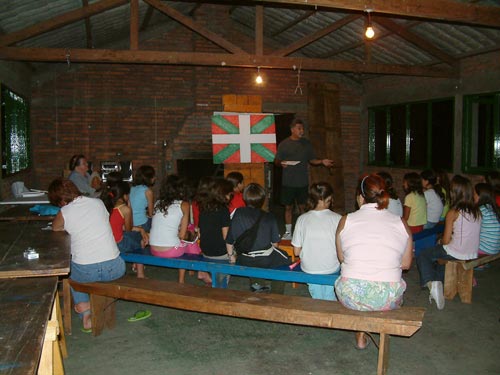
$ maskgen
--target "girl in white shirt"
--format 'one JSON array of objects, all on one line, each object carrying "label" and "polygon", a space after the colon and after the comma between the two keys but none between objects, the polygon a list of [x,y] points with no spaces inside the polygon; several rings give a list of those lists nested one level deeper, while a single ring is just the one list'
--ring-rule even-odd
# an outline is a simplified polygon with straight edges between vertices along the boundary
[{"label": "girl in white shirt", "polygon": [[[340,266],[336,253],[335,236],[337,226],[341,218],[341,216],[331,210],[333,199],[333,190],[330,184],[322,182],[312,184],[309,193],[307,207],[309,210],[298,218],[293,235],[292,244],[294,248],[295,255],[301,256],[301,267],[304,272],[314,274],[329,274],[337,272]],[[333,285],[328,285],[308,284],[309,291],[313,299],[336,300]]]}]

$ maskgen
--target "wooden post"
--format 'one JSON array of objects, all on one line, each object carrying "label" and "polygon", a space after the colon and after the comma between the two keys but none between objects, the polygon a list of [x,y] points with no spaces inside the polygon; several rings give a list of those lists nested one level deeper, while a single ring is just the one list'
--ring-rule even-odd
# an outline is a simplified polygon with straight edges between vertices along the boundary
[{"label": "wooden post", "polygon": [[71,313],[72,315],[71,306],[72,308],[71,294],[69,282],[69,277],[65,277],[62,281],[63,285],[63,295],[62,293],[63,299],[63,321],[66,333],[71,336],[72,330],[71,326],[72,322],[72,318]]},{"label": "wooden post", "polygon": [[458,266],[462,267],[458,263],[450,261],[446,261],[445,271],[444,294],[445,298],[450,300],[454,298],[457,293],[457,268]]},{"label": "wooden post", "polygon": [[114,328],[115,324],[115,306],[113,298],[105,297],[92,294],[90,296],[91,310],[92,332],[92,336],[99,336],[102,332],[105,326],[108,328]]}]

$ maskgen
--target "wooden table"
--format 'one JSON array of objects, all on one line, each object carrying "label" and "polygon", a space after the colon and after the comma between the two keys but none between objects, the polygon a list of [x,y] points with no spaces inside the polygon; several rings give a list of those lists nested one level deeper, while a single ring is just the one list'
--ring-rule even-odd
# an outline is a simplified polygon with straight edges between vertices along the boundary
[{"label": "wooden table", "polygon": [[42,194],[44,195],[29,197],[11,198],[0,201],[0,205],[24,205],[45,204],[49,204],[48,195],[46,194]]},{"label": "wooden table", "polygon": [[64,341],[64,333],[59,331],[60,313],[57,296],[57,277],[6,279],[0,280],[0,304],[3,316],[0,322],[0,373],[12,375],[23,374],[42,374],[63,374],[62,355],[67,356],[65,342],[60,345],[56,338],[60,332]]},{"label": "wooden table", "polygon": [[37,214],[30,211],[31,205],[16,205],[1,212],[0,213],[0,221],[42,221],[49,222],[53,220],[55,216],[52,215],[48,216],[42,216]]},{"label": "wooden table", "polygon": [[[40,229],[46,226],[46,222],[28,221],[13,221],[9,222],[0,222],[0,279],[5,278],[31,277],[46,276],[56,276],[69,274],[70,268],[70,236],[65,232],[54,232]],[[39,259],[27,260],[24,256],[24,251],[29,247],[34,248],[39,254]]]}]

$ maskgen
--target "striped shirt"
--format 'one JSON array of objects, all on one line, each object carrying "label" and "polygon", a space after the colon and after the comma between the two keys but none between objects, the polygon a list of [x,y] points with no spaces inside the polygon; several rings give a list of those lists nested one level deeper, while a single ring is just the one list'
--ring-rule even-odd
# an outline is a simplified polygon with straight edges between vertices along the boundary
[{"label": "striped shirt", "polygon": [[491,254],[496,254],[500,252],[500,224],[494,211],[491,205],[483,205],[479,207],[482,214],[482,220],[480,232],[480,239],[479,250],[486,253]]}]

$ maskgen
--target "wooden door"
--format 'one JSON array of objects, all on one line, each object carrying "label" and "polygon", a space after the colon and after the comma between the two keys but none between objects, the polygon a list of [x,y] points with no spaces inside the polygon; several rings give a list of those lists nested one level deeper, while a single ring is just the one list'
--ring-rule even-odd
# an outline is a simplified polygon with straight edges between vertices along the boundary
[{"label": "wooden door", "polygon": [[322,167],[311,167],[311,182],[325,181],[330,183],[334,190],[334,210],[339,213],[345,213],[344,181],[343,174],[342,149],[341,122],[340,113],[340,102],[338,86],[334,84],[317,83],[308,85],[308,105],[309,137],[318,158],[326,158],[334,160],[334,167],[329,169]]}]

